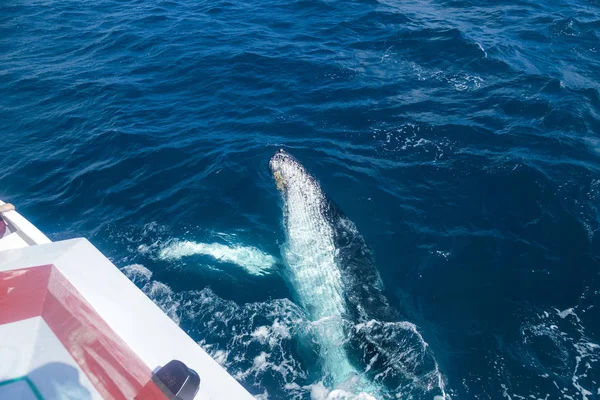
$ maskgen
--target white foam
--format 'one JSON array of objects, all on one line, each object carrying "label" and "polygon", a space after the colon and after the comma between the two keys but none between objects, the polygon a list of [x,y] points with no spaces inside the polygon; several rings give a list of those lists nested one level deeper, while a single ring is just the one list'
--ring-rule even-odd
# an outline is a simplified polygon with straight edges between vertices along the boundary
[{"label": "white foam", "polygon": [[[376,320],[370,320],[366,322],[355,324],[353,329],[362,336],[364,341],[369,343],[377,350],[376,357],[369,358],[371,353],[367,352],[364,354],[367,365],[366,371],[371,371],[380,357],[384,357],[384,363],[377,368],[373,380],[378,383],[387,381],[394,382],[399,378],[403,381],[409,380],[413,382],[412,389],[418,389],[424,393],[438,392],[434,397],[449,399],[438,363],[430,352],[428,343],[422,337],[415,324],[406,321],[394,322],[384,322]],[[396,393],[403,393],[402,385],[396,388]]]},{"label": "white foam", "polygon": [[[452,85],[457,91],[463,91],[468,90],[473,91],[481,88],[484,83],[484,79],[477,75],[471,75],[467,73],[450,74],[441,70],[428,70],[417,64],[411,62],[410,66],[417,76],[418,81],[426,81],[424,80],[434,79],[440,82]],[[478,42],[477,44],[484,54],[484,58],[488,55]]]},{"label": "white foam", "polygon": [[574,312],[574,308],[569,308],[561,311],[557,309],[555,309],[560,318],[564,319],[565,318],[570,315],[574,316],[579,322],[579,319],[576,313]]},{"label": "white foam", "polygon": [[447,83],[452,84],[457,91],[474,90],[479,89],[482,85],[484,81],[480,76],[476,75],[464,74],[457,74],[448,76],[444,79]]},{"label": "white foam", "polygon": [[488,56],[487,52],[485,50],[482,45],[478,42],[476,42],[476,44],[483,53],[484,54],[484,58],[487,58]]},{"label": "white foam", "polygon": [[180,304],[178,300],[170,287],[163,283],[157,281],[153,281],[147,285],[146,290],[147,295],[174,321],[178,324],[180,323],[180,317],[178,311]]},{"label": "white foam", "polygon": [[[429,126],[420,126],[409,123],[391,130],[375,130],[373,138],[377,140],[379,147],[386,153],[393,153],[408,152],[413,153],[417,152],[427,156],[431,161],[436,162],[444,158],[446,152],[453,149],[454,143],[446,138],[432,137],[432,128]],[[432,140],[426,138],[428,135]]]},{"label": "white foam", "polygon": [[[507,379],[499,384],[506,399],[521,399],[530,398],[539,400],[553,398],[590,400],[594,399],[595,383],[592,375],[600,362],[600,346],[590,339],[582,322],[577,314],[579,306],[563,310],[554,308],[555,314],[546,310],[537,311],[537,315],[526,318],[521,329],[521,340],[517,360],[525,367],[540,371],[539,377],[544,379],[551,380],[553,386],[540,387],[541,392],[533,393],[516,393],[520,388],[519,382],[515,382],[519,371],[514,371],[513,379],[510,379],[511,373],[506,370],[506,364],[502,357],[494,358],[494,364],[498,371],[498,377]],[[547,393],[549,388],[556,389],[556,392]]]},{"label": "white foam", "polygon": [[[437,365],[428,367],[422,360],[428,347],[414,324],[406,322],[391,323],[374,320],[357,324],[339,317],[309,321],[301,310],[288,299],[280,299],[254,303],[240,304],[221,298],[207,288],[197,291],[174,292],[171,288],[163,283],[152,280],[152,272],[138,263],[121,269],[131,279],[173,319],[184,324],[188,333],[202,338],[200,345],[235,377],[249,387],[253,387],[257,398],[272,398],[305,399],[312,396],[316,400],[363,400],[401,398],[407,393],[429,391],[431,387],[440,387],[443,398],[448,399],[443,391],[443,383]],[[329,331],[336,332],[335,326],[343,325],[347,334],[352,335],[357,332],[367,342],[377,344],[376,356],[365,349],[365,370],[354,373],[347,379],[335,384],[325,383],[326,376],[320,376],[317,382],[307,381],[309,374],[302,362],[295,340],[301,336],[319,337]],[[381,373],[383,378],[375,379],[376,384],[387,378],[400,377],[404,383],[395,390],[376,387],[365,378],[366,373],[372,375]],[[274,378],[281,386],[268,393],[264,386],[271,385]],[[309,341],[309,352],[318,352],[320,347]],[[427,373],[423,374],[422,367],[427,368]]]},{"label": "white foam", "polygon": [[[148,296],[177,322],[184,321],[187,333],[193,337],[198,334],[202,337],[201,346],[234,377],[253,387],[263,387],[262,381],[265,377],[270,381],[275,377],[294,392],[294,386],[299,387],[295,382],[306,380],[306,374],[296,353],[292,338],[300,331],[304,331],[307,323],[300,309],[287,299],[279,299],[263,302],[239,305],[232,301],[222,299],[208,288],[198,291],[175,292],[168,286],[163,283],[151,280],[152,273],[142,265],[137,264],[122,268],[123,272],[139,286]],[[254,397],[265,399],[269,396],[265,388],[263,393]]]},{"label": "white foam", "polygon": [[304,389],[309,390],[311,398],[311,400],[376,400],[376,398],[365,392],[361,392],[357,394],[341,389],[337,389],[331,390],[326,387],[322,382],[317,382],[317,383],[310,385],[305,386]]},{"label": "white foam", "polygon": [[228,355],[228,351],[218,350],[212,354],[212,356],[216,362],[217,361],[220,365],[224,365],[226,363]]},{"label": "white foam", "polygon": [[178,260],[182,258],[197,255],[202,255],[209,256],[220,262],[231,263],[240,266],[248,273],[252,275],[259,276],[265,275],[272,272],[277,262],[276,258],[254,247],[234,245],[230,246],[218,243],[201,243],[189,241],[182,241],[174,240],[167,243],[159,252],[158,257],[163,260]]},{"label": "white foam", "polygon": [[133,264],[126,266],[121,269],[123,273],[129,277],[134,283],[138,280],[149,281],[152,276],[152,272],[144,266],[140,264]]},{"label": "white foam", "polygon": [[178,297],[169,286],[161,282],[151,280],[152,275],[152,271],[140,264],[133,264],[123,267],[121,270],[126,276],[144,291],[146,295],[156,303],[172,320],[178,324],[180,323],[179,309],[180,303]]}]

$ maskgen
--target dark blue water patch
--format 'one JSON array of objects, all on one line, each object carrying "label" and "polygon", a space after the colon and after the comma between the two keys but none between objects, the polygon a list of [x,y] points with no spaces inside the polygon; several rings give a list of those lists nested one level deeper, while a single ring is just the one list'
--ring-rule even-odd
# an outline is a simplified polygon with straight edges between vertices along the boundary
[{"label": "dark blue water patch", "polygon": [[[0,6],[0,128],[0,198],[11,202],[54,240],[85,235],[119,266],[144,265],[123,270],[254,394],[272,399],[310,398],[310,386],[320,381],[318,350],[302,348],[297,338],[310,324],[294,304],[281,273],[255,277],[238,265],[197,254],[174,260],[160,259],[160,251],[174,241],[250,246],[279,259],[283,235],[279,197],[268,168],[268,160],[279,147],[287,148],[321,183],[324,190],[356,226],[371,249],[387,297],[400,322],[415,323],[438,365],[446,393],[455,398],[487,399],[597,395],[598,379],[600,204],[600,111],[598,47],[600,13],[594,2],[507,2],[429,1],[411,4],[383,1],[182,1],[124,2],[105,0],[91,4],[40,1]],[[413,386],[400,385],[395,394],[419,398],[423,393],[416,378]],[[404,351],[409,344],[395,331],[387,338]],[[367,337],[391,326],[373,325]],[[221,312],[231,324],[210,316]]]}]

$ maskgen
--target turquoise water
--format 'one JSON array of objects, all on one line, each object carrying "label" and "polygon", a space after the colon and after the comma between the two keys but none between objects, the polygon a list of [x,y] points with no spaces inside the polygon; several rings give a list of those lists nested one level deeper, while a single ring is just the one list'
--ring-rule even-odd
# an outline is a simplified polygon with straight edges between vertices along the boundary
[{"label": "turquoise water", "polygon": [[384,388],[382,398],[427,399],[444,395],[454,399],[594,399],[598,396],[600,216],[600,9],[596,2],[350,1],[98,1],[94,2],[42,1],[0,3],[0,198],[10,202],[54,240],[86,236],[257,397],[275,399],[323,398],[335,386],[313,336],[328,323],[314,324],[286,282],[281,200],[267,163],[279,147],[292,153],[320,183],[324,192],[356,227],[369,248],[393,317],[364,321],[348,316],[342,323],[348,338],[340,346],[364,379]]}]

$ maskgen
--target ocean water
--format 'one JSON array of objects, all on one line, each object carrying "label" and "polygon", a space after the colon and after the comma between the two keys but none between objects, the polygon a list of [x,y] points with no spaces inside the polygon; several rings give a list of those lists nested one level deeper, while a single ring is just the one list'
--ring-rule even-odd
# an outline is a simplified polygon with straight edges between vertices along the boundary
[{"label": "ocean water", "polygon": [[328,322],[309,320],[285,283],[281,200],[267,164],[279,147],[294,155],[320,183],[323,190],[353,223],[371,249],[394,320],[343,321],[350,339],[340,347],[354,347],[353,361],[363,376],[384,388],[379,399],[597,399],[600,392],[600,6],[596,0],[539,1],[379,0],[48,1],[0,2],[0,198],[15,203],[19,210],[55,241],[84,235],[259,399],[324,399],[333,388],[314,344],[301,339]]}]

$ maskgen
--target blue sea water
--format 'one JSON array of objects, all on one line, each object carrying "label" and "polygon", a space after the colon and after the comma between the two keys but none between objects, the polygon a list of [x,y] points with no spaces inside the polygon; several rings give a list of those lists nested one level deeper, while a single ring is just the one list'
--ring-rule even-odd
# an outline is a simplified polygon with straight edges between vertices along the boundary
[{"label": "blue sea water", "polygon": [[261,399],[309,399],[327,392],[328,380],[319,374],[319,358],[298,343],[298,337],[312,328],[279,273],[284,236],[279,195],[268,168],[268,160],[279,147],[288,150],[320,181],[323,189],[355,225],[371,248],[391,306],[399,315],[398,321],[372,321],[365,339],[386,344],[388,365],[374,366],[397,377],[388,387],[387,398],[416,399],[596,399],[600,393],[600,6],[595,0],[540,1],[391,0],[73,1],[1,1],[0,7],[0,198],[13,204],[54,240],[86,236],[249,390]]}]

